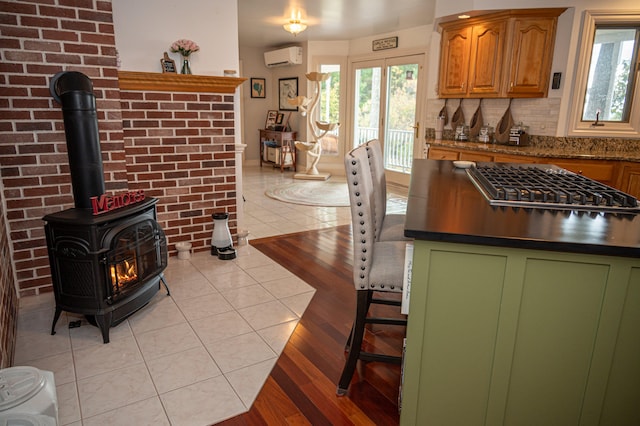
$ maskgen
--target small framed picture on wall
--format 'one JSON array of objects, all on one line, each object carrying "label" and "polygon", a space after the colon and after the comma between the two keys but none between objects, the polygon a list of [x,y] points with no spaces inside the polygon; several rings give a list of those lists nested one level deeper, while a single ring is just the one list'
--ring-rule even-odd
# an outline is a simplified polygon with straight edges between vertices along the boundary
[{"label": "small framed picture on wall", "polygon": [[266,87],[265,89],[266,82],[266,78],[250,78],[251,90],[251,98],[266,98]]}]

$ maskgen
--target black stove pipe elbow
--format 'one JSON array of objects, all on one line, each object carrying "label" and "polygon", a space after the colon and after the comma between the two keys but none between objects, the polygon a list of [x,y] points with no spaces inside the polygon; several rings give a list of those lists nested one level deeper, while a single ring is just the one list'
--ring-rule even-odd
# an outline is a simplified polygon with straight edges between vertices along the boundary
[{"label": "black stove pipe elbow", "polygon": [[91,197],[102,195],[105,191],[104,175],[100,145],[96,105],[92,82],[87,76],[79,72],[66,71],[56,74],[50,81],[50,92],[53,97],[62,107],[68,155],[75,207],[85,209],[92,209]]}]

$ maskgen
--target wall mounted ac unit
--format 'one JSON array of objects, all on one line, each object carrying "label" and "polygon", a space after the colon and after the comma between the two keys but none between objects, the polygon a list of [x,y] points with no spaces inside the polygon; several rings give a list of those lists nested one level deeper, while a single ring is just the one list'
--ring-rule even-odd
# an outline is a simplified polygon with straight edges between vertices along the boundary
[{"label": "wall mounted ac unit", "polygon": [[265,65],[270,68],[280,66],[288,66],[293,65],[302,64],[302,47],[293,46],[264,53]]}]

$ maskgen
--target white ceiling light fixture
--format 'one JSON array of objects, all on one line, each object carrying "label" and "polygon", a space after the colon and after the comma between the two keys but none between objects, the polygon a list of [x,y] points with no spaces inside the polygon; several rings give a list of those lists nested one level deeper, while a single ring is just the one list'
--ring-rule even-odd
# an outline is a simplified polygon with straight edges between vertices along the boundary
[{"label": "white ceiling light fixture", "polygon": [[306,29],[308,26],[301,21],[301,14],[299,10],[296,18],[293,12],[292,13],[291,18],[288,23],[284,24],[283,27],[285,31],[289,32],[295,36]]}]

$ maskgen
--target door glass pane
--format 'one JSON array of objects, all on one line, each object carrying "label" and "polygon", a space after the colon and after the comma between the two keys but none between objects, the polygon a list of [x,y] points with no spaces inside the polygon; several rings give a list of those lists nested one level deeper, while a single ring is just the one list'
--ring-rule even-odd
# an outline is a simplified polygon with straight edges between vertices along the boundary
[{"label": "door glass pane", "polygon": [[413,158],[414,127],[416,123],[416,96],[418,76],[418,63],[388,66],[387,79],[387,100],[384,145],[385,169],[410,174]]},{"label": "door glass pane", "polygon": [[355,147],[369,140],[378,138],[378,132],[380,112],[380,92],[382,69],[381,67],[365,68],[357,69],[355,73],[355,100],[354,104],[355,112],[354,117],[355,117],[353,141]]},{"label": "door glass pane", "polygon": [[631,105],[631,97],[633,90],[633,76],[634,60],[637,54],[637,36],[638,30],[634,28],[596,28],[595,33],[582,118],[583,121],[593,121],[597,119],[601,121],[628,122]]},{"label": "door glass pane", "polygon": [[[318,120],[322,122],[335,123],[341,122],[339,117],[340,109],[340,64],[322,64],[320,67],[320,72],[329,74],[328,79],[321,82],[318,107]],[[338,155],[338,144],[340,127],[338,127],[320,139],[322,146],[323,155]]]}]

